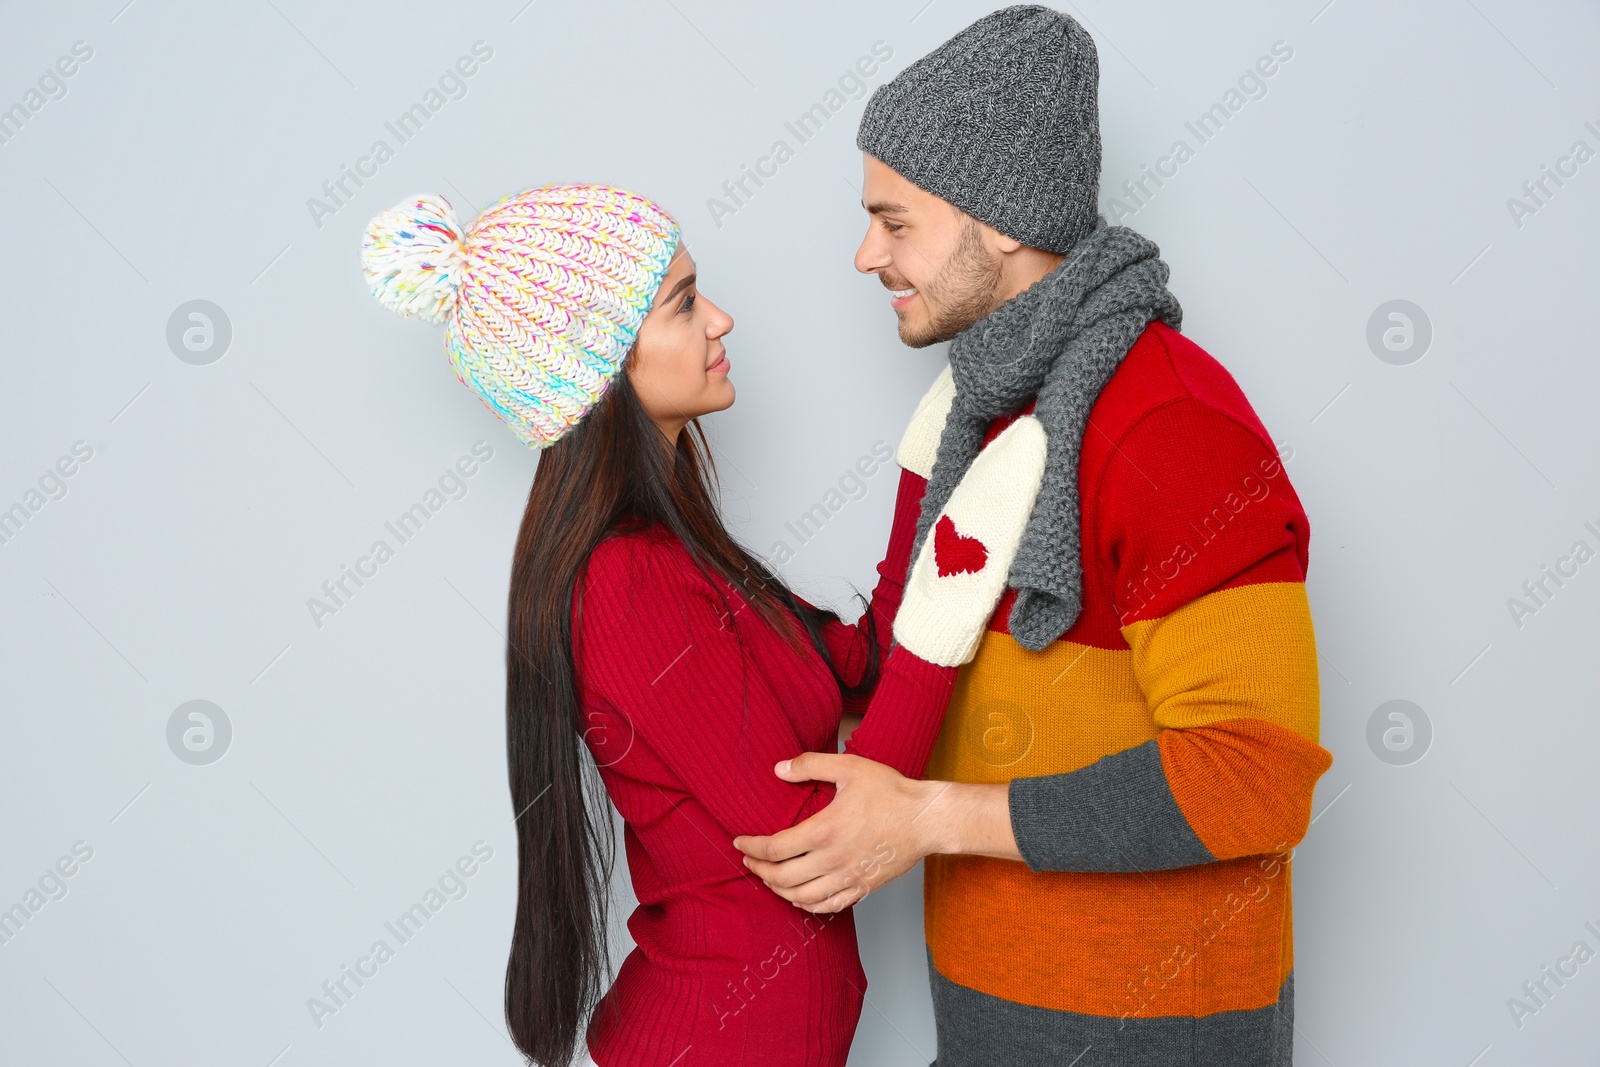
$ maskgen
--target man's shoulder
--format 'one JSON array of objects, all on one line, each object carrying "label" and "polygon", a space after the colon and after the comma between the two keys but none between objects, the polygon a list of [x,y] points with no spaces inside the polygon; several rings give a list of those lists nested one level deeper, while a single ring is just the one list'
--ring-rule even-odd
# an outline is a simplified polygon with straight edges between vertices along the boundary
[{"label": "man's shoulder", "polygon": [[[1216,415],[1239,425],[1272,449],[1271,438],[1232,374],[1206,350],[1160,320],[1154,320],[1140,334],[1097,398],[1088,417],[1090,432],[1085,435],[1081,455],[1092,464],[1095,453],[1112,451],[1134,427],[1152,413],[1173,405],[1183,405],[1214,424]],[[917,404],[894,455],[898,465],[924,479],[929,479],[955,390],[949,363],[942,367]]]},{"label": "man's shoulder", "polygon": [[1131,348],[1098,397],[1088,419],[1095,432],[1086,436],[1084,444],[1086,453],[1094,440],[1109,448],[1124,439],[1132,429],[1153,412],[1176,405],[1213,422],[1215,415],[1236,423],[1271,447],[1271,438],[1237,382],[1227,368],[1201,346],[1158,319],[1149,324]]}]

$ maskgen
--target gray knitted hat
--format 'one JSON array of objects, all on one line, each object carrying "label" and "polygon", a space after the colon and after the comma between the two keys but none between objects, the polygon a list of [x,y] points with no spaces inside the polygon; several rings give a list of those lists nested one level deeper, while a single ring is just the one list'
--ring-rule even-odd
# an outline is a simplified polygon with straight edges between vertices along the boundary
[{"label": "gray knitted hat", "polygon": [[880,160],[909,181],[1028,246],[1066,254],[1096,224],[1101,148],[1097,107],[1098,60],[1092,37],[1072,17],[1040,5],[1015,5],[979,19],[876,89],[865,108],[856,139],[857,148]]}]

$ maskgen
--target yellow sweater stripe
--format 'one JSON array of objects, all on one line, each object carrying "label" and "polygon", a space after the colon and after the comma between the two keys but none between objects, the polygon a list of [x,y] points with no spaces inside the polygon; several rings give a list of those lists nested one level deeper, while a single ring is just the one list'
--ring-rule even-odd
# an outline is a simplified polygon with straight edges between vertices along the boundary
[{"label": "yellow sweater stripe", "polygon": [[1060,639],[1038,653],[1022,647],[1008,633],[993,630],[986,632],[975,658],[960,670],[943,725],[925,777],[966,782],[1007,782],[1014,778],[1060,773],[1089,765],[1105,755],[1154,738],[1157,732],[1145,699],[1134,678],[1129,650],[1108,650]]},{"label": "yellow sweater stripe", "polygon": [[1256,718],[1292,731],[1313,743],[1319,740],[1320,687],[1312,617],[1303,582],[1268,582],[1228,588],[1191,601],[1164,617],[1137,622],[1121,629],[1132,651],[1132,668],[1157,728],[1192,728],[1230,719]]}]

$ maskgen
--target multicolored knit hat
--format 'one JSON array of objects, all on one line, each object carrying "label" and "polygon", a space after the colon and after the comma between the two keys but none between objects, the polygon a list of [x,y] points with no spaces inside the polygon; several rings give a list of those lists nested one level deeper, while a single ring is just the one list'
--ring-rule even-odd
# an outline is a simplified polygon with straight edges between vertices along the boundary
[{"label": "multicolored knit hat", "polygon": [[628,190],[589,184],[562,184],[530,189],[498,200],[463,228],[443,196],[419,195],[375,216],[366,228],[362,247],[363,272],[378,302],[402,315],[444,325],[446,352],[456,375],[531,448],[544,449],[567,433],[601,398],[620,369],[681,240],[677,222],[657,204]]}]

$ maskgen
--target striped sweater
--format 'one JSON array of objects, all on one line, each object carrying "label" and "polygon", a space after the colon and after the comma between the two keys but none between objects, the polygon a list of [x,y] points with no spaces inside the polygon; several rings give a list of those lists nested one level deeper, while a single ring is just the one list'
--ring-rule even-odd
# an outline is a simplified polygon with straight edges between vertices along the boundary
[{"label": "striped sweater", "polygon": [[[1019,645],[1006,629],[1015,590],[1005,592],[974,660],[960,669],[926,778],[1009,784],[1010,819],[1024,863],[976,856],[929,856],[925,863],[925,929],[942,1067],[1040,1064],[1250,1067],[1291,1063],[1293,967],[1289,849],[1307,830],[1313,786],[1332,761],[1320,744],[1318,663],[1305,583],[1309,524],[1270,437],[1227,370],[1192,342],[1158,321],[1145,330],[1101,393],[1088,417],[1078,473],[1084,589],[1081,616],[1059,640],[1037,654]],[[872,604],[880,619],[892,618],[952,386],[947,367],[919,406],[896,453],[903,470],[893,535]],[[992,438],[1033,404],[989,428]]]}]

